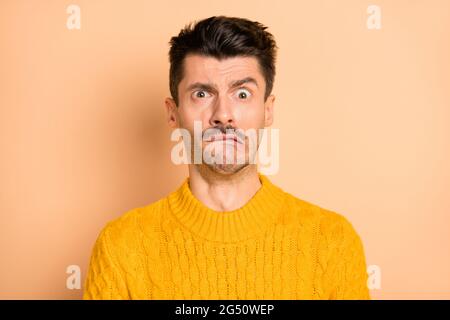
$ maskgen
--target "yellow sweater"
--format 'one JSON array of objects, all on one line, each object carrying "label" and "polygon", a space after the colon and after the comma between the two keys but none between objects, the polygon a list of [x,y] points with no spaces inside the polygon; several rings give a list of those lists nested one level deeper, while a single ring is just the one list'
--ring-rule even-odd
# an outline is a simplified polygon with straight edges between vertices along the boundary
[{"label": "yellow sweater", "polygon": [[366,262],[361,240],[348,220],[341,215],[321,208],[293,196],[271,183],[267,177],[259,174],[262,186],[244,207],[228,212],[217,212],[203,205],[191,192],[188,177],[179,188],[165,198],[143,207],[131,210],[105,227],[95,243],[84,288],[83,299],[370,299],[367,284]]}]

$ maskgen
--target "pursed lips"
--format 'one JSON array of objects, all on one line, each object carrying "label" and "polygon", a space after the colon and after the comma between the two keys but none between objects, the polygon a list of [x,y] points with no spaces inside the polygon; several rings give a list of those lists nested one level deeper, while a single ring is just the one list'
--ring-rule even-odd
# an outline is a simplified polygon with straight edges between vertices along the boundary
[{"label": "pursed lips", "polygon": [[236,135],[232,134],[222,134],[220,135],[214,135],[205,140],[207,142],[219,141],[226,140],[231,140],[240,143],[242,143],[241,139],[239,139]]}]

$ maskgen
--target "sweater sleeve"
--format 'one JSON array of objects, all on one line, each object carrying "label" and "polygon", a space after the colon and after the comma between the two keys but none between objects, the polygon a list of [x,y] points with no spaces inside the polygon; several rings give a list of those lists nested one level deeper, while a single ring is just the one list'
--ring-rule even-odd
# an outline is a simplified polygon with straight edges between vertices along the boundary
[{"label": "sweater sleeve", "polygon": [[124,279],[124,277],[109,249],[110,242],[107,229],[107,227],[102,231],[97,239],[93,249],[84,288],[83,299],[88,300],[106,300],[129,299],[128,291]]},{"label": "sweater sleeve", "polygon": [[332,255],[335,268],[334,277],[334,282],[331,287],[330,294],[330,299],[345,300],[369,300],[370,296],[367,284],[368,277],[364,251],[361,239],[349,221],[345,218],[341,216],[341,220],[336,237],[337,242]]}]

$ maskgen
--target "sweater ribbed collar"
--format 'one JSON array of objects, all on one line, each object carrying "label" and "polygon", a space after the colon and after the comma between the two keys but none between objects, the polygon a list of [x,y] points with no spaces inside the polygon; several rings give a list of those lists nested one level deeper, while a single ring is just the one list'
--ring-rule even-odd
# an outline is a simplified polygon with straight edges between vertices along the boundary
[{"label": "sweater ribbed collar", "polygon": [[179,188],[168,196],[168,200],[171,211],[177,220],[187,229],[191,232],[200,237],[207,240],[219,242],[236,242],[245,240],[256,236],[261,233],[273,224],[282,207],[286,195],[284,191],[275,185],[264,175],[258,173],[261,184],[261,186],[249,201],[243,206],[235,210],[222,212],[213,210],[205,205],[192,194],[189,184],[189,177],[187,177]]}]

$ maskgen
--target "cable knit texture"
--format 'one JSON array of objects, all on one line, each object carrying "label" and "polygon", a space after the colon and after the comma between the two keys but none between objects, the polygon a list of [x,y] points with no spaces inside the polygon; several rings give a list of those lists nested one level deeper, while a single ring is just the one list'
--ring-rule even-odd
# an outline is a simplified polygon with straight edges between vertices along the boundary
[{"label": "cable knit texture", "polygon": [[297,198],[274,185],[266,176],[259,174],[262,186],[244,206],[236,210],[225,212],[214,211],[199,201],[191,192],[188,177],[180,187],[165,198],[146,206],[134,209],[106,225],[100,234],[94,246],[84,290],[83,299],[342,299],[370,299],[367,283],[367,275],[364,251],[360,237],[345,217]]}]

